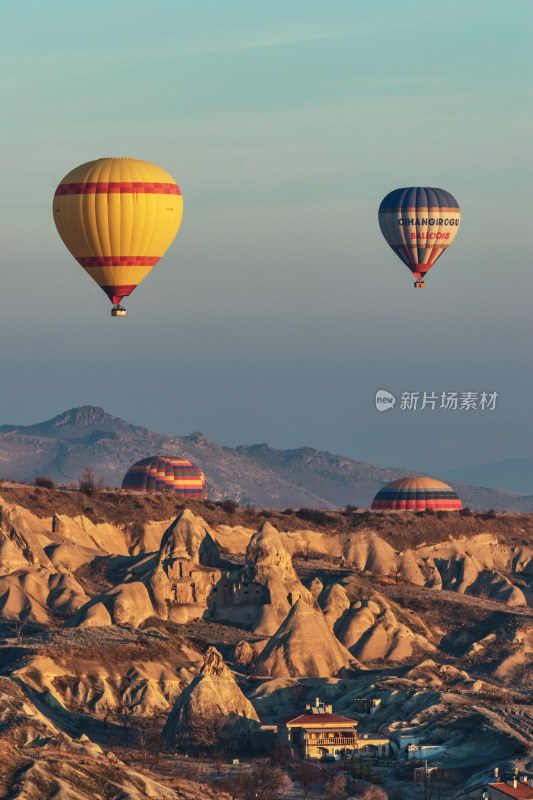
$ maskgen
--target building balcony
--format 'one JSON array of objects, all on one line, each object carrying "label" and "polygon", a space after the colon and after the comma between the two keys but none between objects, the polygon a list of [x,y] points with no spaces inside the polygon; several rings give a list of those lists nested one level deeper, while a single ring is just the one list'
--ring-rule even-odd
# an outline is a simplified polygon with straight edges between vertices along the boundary
[{"label": "building balcony", "polygon": [[356,737],[354,736],[352,737],[326,737],[307,739],[307,746],[329,746],[348,745],[355,746],[357,741]]}]

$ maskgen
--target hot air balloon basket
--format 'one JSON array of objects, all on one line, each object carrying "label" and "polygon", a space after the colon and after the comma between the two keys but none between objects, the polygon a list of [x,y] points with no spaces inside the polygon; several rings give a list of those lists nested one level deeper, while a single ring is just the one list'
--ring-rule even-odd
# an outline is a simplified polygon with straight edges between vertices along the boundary
[{"label": "hot air balloon basket", "polygon": [[119,305],[118,306],[114,306],[111,311],[111,316],[114,317],[122,317],[126,316],[126,309]]}]

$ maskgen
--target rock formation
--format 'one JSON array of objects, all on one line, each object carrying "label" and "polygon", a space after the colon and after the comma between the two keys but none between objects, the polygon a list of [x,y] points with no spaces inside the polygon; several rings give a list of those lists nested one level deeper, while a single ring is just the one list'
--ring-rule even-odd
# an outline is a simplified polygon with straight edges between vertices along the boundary
[{"label": "rock formation", "polygon": [[198,746],[215,746],[221,738],[231,735],[232,738],[248,733],[259,725],[259,720],[254,708],[241,691],[217,649],[211,646],[207,650],[204,657],[204,664],[199,674],[183,691],[178,698],[165,725],[163,734],[168,747],[173,749],[177,743],[187,741]]},{"label": "rock formation", "polygon": [[350,606],[350,601],[343,586],[335,582],[322,591],[318,598],[318,602],[330,627],[334,629],[337,622],[342,619],[343,615]]},{"label": "rock formation", "polygon": [[9,540],[21,553],[29,565],[40,565],[51,567],[50,562],[37,536],[27,520],[33,516],[25,510],[16,507],[10,507],[0,502],[0,540]]},{"label": "rock formation", "polygon": [[374,596],[366,600],[355,602],[345,614],[337,631],[338,638],[350,651],[355,656],[363,662],[384,658],[395,662],[411,656],[415,645],[426,651],[434,651],[436,647],[420,634],[416,634],[406,625],[398,621],[390,604],[381,596]]},{"label": "rock formation", "polygon": [[203,615],[207,607],[208,597],[221,578],[219,550],[204,521],[186,508],[163,534],[157,563],[149,579],[149,587],[156,613],[163,619],[169,618],[181,623]]},{"label": "rock formation", "polygon": [[180,623],[203,616],[207,608],[207,598],[221,577],[221,572],[215,565],[220,562],[219,551],[204,521],[185,509],[167,529],[162,537],[160,549],[154,564],[152,559],[149,569],[140,578],[135,570],[123,581],[90,601],[69,621],[68,625],[97,626],[113,624],[141,625],[145,620],[154,615]]},{"label": "rock formation", "polygon": [[234,647],[234,662],[245,668],[249,667],[255,657],[255,653],[253,648],[247,640],[242,640]]},{"label": "rock formation", "polygon": [[322,612],[317,606],[313,607],[300,598],[292,608],[287,617],[256,660],[254,673],[261,676],[284,677],[320,677],[344,675],[350,668],[361,666],[350,653],[336,638],[330,628]]},{"label": "rock formation", "polygon": [[37,534],[31,523],[36,520],[35,529],[43,524],[25,509],[0,504],[0,618],[8,622],[47,624],[54,611],[62,615],[75,613],[89,598],[75,578],[67,573],[57,571],[45,552]]},{"label": "rock formation", "polygon": [[395,576],[415,585],[467,594],[487,596],[514,606],[527,606],[526,599],[521,589],[513,585],[505,573],[513,572],[518,564],[522,569],[533,561],[533,553],[530,548],[502,546],[493,534],[481,534],[468,538],[454,539],[429,546],[423,546],[398,553],[384,538],[371,531],[359,531],[357,537],[351,537],[345,541],[342,552],[345,563],[379,576]]},{"label": "rock formation", "polygon": [[291,556],[283,545],[278,532],[267,520],[251,538],[246,551],[246,560],[243,568],[231,574],[220,582],[208,600],[212,619],[226,621],[248,626],[255,634],[268,636],[275,632],[294,604],[300,599],[311,605],[314,601],[312,595],[299,580],[293,568]]},{"label": "rock formation", "polygon": [[98,596],[80,608],[78,613],[65,623],[67,627],[97,627],[114,624],[127,625],[137,627],[154,614],[154,610],[145,584],[137,579],[126,582],[120,583]]},{"label": "rock formation", "polygon": [[323,589],[323,584],[318,577],[315,576],[309,585],[309,590],[313,598],[316,599],[318,598]]},{"label": "rock formation", "polygon": [[207,525],[204,520],[194,515],[189,509],[184,509],[166,530],[163,535],[160,543],[159,558],[160,563],[171,566],[177,560],[187,560],[197,564],[209,567],[219,566],[220,562],[219,549],[212,536]]}]

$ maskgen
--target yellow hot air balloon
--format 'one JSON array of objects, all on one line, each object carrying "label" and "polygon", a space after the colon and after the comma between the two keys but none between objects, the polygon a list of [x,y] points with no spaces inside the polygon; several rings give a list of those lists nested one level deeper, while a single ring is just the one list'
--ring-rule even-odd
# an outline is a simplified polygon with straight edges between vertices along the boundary
[{"label": "yellow hot air balloon", "polygon": [[54,221],[63,242],[79,263],[104,291],[113,303],[112,316],[126,316],[126,311],[120,304],[122,299],[133,291],[164,254],[172,242],[180,226],[183,210],[182,196],[178,185],[166,171],[151,163],[131,158],[102,158],[78,166],[67,174],[56,189],[53,205]]}]

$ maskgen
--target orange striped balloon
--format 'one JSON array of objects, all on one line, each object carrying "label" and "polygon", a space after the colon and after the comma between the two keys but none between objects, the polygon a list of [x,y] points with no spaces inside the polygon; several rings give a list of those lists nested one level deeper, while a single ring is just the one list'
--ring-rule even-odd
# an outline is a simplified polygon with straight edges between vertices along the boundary
[{"label": "orange striped balloon", "polygon": [[53,203],[54,222],[65,245],[83,268],[103,290],[116,306],[132,292],[156,264],[171,244],[180,226],[183,210],[182,196],[178,185],[166,171],[156,165],[132,158],[103,158],[77,166],[63,178],[56,190]]},{"label": "orange striped balloon", "polygon": [[183,458],[159,456],[154,456],[143,459],[131,466],[123,479],[122,488],[129,490],[140,491],[152,493],[159,492],[175,492],[189,498],[203,499],[207,498],[206,478],[198,467],[188,460]]},{"label": "orange striped balloon", "polygon": [[373,501],[371,509],[381,509],[423,511],[428,509],[441,510],[462,510],[462,504],[455,492],[449,485],[435,479],[427,477],[409,477],[394,481],[386,485],[378,492]]}]

